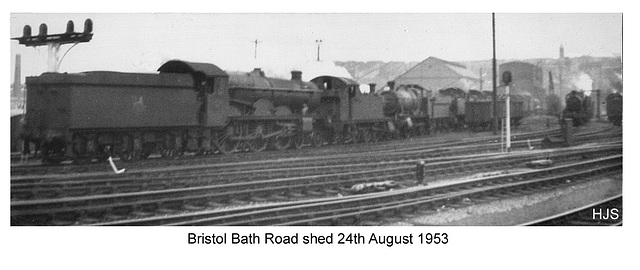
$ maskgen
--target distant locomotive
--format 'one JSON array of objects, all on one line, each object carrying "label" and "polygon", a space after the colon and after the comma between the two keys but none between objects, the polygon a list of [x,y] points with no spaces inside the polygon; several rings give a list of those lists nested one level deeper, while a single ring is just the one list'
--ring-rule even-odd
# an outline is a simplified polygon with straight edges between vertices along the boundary
[{"label": "distant locomotive", "polygon": [[565,96],[565,107],[563,111],[562,117],[563,119],[572,118],[574,126],[580,126],[586,124],[593,116],[593,106],[591,98],[582,92],[572,91]]},{"label": "distant locomotive", "polygon": [[608,95],[606,99],[606,108],[607,116],[610,122],[617,126],[622,126],[622,112],[623,108],[622,101],[622,95],[619,93],[613,93]]},{"label": "distant locomotive", "polygon": [[[466,125],[473,129],[486,129],[491,127],[494,113],[493,112],[493,100],[489,94],[470,91],[470,96],[466,101],[466,109],[464,121]],[[512,125],[519,125],[521,120],[530,114],[534,109],[532,105],[532,100],[530,96],[519,94],[511,94],[510,105],[510,121]],[[506,117],[506,112],[505,108],[506,104],[506,100],[505,96],[501,95],[498,98],[498,113],[497,117],[501,123]]]},{"label": "distant locomotive", "polygon": [[397,119],[398,127],[403,135],[410,135],[412,130],[418,135],[427,134],[430,125],[429,118],[429,91],[419,85],[402,85],[395,87],[394,81],[389,82],[389,90],[383,91],[379,94],[384,98],[383,112],[386,117],[393,117]]}]

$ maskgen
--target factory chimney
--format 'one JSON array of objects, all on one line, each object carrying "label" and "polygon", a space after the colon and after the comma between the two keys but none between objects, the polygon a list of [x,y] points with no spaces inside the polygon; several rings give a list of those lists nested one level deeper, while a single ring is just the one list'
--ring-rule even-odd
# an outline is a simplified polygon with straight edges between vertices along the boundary
[{"label": "factory chimney", "polygon": [[11,94],[12,97],[19,97],[20,95],[20,91],[22,87],[21,80],[21,56],[22,55],[18,54],[16,55],[15,64],[14,81]]}]

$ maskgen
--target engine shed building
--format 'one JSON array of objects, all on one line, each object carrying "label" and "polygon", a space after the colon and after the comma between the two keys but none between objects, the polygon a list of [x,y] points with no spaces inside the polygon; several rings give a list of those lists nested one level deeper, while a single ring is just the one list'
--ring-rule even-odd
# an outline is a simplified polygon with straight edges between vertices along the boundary
[{"label": "engine shed building", "polygon": [[435,91],[448,88],[459,88],[467,91],[470,89],[480,89],[480,83],[479,74],[470,70],[465,66],[461,64],[444,60],[434,57],[429,57],[399,76],[394,80],[396,85],[407,84],[417,84],[422,86],[429,90]]}]

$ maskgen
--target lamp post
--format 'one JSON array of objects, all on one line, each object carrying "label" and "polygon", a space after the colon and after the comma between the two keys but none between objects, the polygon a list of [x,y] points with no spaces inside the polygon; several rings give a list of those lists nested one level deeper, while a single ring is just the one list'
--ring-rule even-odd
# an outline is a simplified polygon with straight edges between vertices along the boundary
[{"label": "lamp post", "polygon": [[257,59],[257,47],[259,42],[258,39],[255,40],[251,42],[254,43],[254,59]]},{"label": "lamp post", "polygon": [[508,152],[510,151],[511,141],[510,118],[510,84],[512,80],[512,75],[510,71],[505,71],[502,76],[502,81],[505,86],[506,101],[505,105],[506,123],[505,122],[506,128],[506,151]]},{"label": "lamp post", "polygon": [[495,13],[492,13],[492,27],[493,47],[492,70],[493,92],[492,96],[493,102],[493,121],[494,130],[493,134],[497,136],[498,122],[498,118],[497,120],[498,115],[497,94],[497,77],[496,56],[496,52],[495,29]]},{"label": "lamp post", "polygon": [[320,61],[320,46],[323,41],[322,39],[318,39],[317,41],[316,39],[317,47],[317,61]]}]

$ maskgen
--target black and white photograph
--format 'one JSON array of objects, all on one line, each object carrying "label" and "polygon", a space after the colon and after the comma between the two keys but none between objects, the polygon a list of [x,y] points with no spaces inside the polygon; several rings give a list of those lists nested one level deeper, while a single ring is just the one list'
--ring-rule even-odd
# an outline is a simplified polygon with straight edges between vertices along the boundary
[{"label": "black and white photograph", "polygon": [[[9,13],[9,57],[10,135],[4,139],[11,156],[6,163],[6,228],[22,235],[57,234],[82,242],[105,231],[112,242],[155,250],[164,245],[202,255],[221,249],[235,257],[245,248],[252,252],[297,250],[291,254],[328,250],[343,260],[347,251],[361,253],[406,250],[407,254],[444,253],[449,244],[463,250],[482,249],[482,243],[468,240],[460,247],[464,235],[504,232],[513,237],[497,238],[497,242],[550,234],[547,249],[567,231],[566,238],[606,245],[608,232],[621,237],[630,232],[623,220],[623,128],[634,116],[623,117],[623,9],[554,12],[495,12],[489,9],[440,12],[401,10],[303,12],[242,10],[241,6],[227,13],[213,10],[146,12],[30,12],[26,9]],[[135,236],[152,232],[152,239],[139,244]],[[111,261],[109,269],[123,266]],[[391,261],[377,266],[392,267]]]}]

